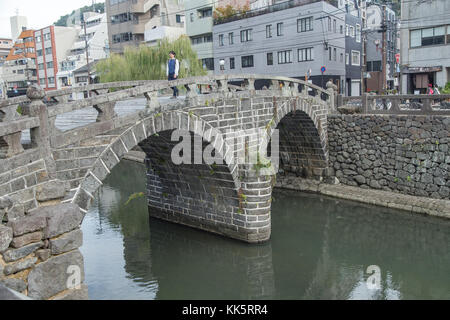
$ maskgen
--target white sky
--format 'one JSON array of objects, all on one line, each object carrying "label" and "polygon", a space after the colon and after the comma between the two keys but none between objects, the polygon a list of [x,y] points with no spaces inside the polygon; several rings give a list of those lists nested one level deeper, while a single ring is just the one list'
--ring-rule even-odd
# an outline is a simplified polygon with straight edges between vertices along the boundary
[{"label": "white sky", "polygon": [[[10,16],[16,15],[16,9],[19,9],[19,15],[28,17],[28,28],[33,29],[40,29],[49,26],[58,20],[60,16],[69,14],[74,10],[82,7],[86,5],[92,5],[92,0],[0,0],[0,37],[4,37],[11,38]],[[105,1],[97,0],[94,3],[100,3]]]}]

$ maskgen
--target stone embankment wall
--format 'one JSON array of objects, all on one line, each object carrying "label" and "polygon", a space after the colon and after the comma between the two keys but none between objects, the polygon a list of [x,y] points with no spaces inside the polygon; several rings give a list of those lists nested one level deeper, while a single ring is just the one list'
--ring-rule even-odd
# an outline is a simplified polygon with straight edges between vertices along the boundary
[{"label": "stone embankment wall", "polygon": [[329,156],[331,172],[342,184],[369,189],[374,189],[397,192],[403,194],[440,199],[449,199],[450,193],[450,180],[449,176],[450,164],[450,117],[442,116],[344,115],[328,115]]}]

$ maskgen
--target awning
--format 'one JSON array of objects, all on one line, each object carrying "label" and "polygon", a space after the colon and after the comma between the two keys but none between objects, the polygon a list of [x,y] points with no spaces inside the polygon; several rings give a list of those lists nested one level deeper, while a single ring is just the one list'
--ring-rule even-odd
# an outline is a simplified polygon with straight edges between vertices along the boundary
[{"label": "awning", "polygon": [[443,67],[441,66],[434,66],[432,67],[404,67],[403,69],[403,73],[420,73],[437,72],[442,71]]}]

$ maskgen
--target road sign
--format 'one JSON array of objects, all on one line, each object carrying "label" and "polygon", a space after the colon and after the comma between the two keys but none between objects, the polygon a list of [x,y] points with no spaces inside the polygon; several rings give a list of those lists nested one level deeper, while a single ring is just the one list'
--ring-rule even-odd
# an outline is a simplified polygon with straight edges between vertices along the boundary
[{"label": "road sign", "polygon": [[321,70],[322,74],[323,73],[326,71],[326,67],[324,66],[322,66],[320,70]]},{"label": "road sign", "polygon": [[396,63],[398,63],[400,62],[400,55],[398,52],[396,55],[395,53]]}]

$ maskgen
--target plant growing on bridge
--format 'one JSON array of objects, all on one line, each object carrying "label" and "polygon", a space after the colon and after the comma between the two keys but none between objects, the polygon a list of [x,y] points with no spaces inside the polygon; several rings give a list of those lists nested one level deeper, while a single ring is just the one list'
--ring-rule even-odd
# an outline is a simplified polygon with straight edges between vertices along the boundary
[{"label": "plant growing on bridge", "polygon": [[127,81],[136,80],[167,80],[166,71],[166,65],[168,58],[168,52],[174,50],[177,54],[177,58],[180,62],[179,78],[194,76],[206,75],[206,70],[204,70],[196,52],[192,49],[190,38],[186,36],[182,36],[173,42],[166,39],[158,41],[158,45],[153,47],[142,45],[138,48],[128,47],[125,50],[123,55],[113,53],[110,58],[100,61],[96,66],[96,70],[99,75],[101,82]]},{"label": "plant growing on bridge", "polygon": [[131,195],[130,195],[128,199],[125,203],[125,205],[127,205],[132,201],[139,198],[144,197],[144,193],[142,192],[138,192],[140,193],[134,193]]}]

